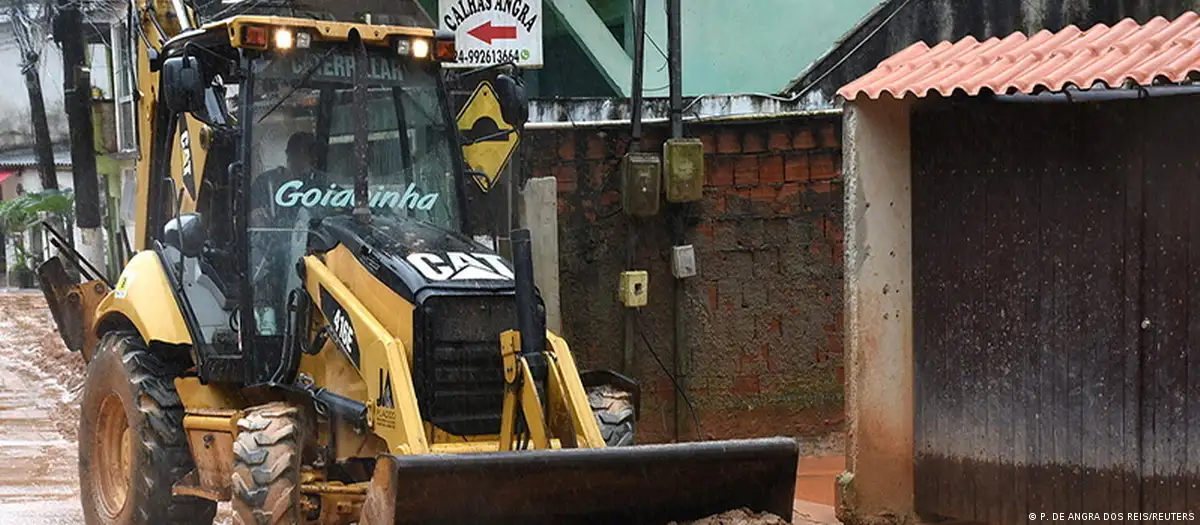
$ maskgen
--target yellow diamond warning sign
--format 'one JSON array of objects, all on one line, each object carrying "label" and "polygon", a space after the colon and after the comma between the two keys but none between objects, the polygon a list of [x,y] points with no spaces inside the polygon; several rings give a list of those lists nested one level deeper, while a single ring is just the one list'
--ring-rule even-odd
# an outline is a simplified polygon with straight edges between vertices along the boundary
[{"label": "yellow diamond warning sign", "polygon": [[482,173],[474,177],[484,193],[488,192],[496,183],[516,148],[519,141],[519,134],[515,127],[504,120],[498,98],[494,89],[490,82],[482,81],[457,117],[457,126],[464,139],[463,154],[469,167]]}]

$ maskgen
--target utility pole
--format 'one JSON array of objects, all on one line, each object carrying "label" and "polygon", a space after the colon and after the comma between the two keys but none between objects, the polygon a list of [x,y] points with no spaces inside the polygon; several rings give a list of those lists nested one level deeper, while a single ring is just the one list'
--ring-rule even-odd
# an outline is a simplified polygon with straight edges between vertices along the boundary
[{"label": "utility pole", "polygon": [[54,24],[55,41],[62,47],[64,79],[64,98],[69,126],[73,175],[76,228],[75,247],[86,260],[99,267],[105,265],[105,249],[101,226],[99,188],[95,156],[94,133],[92,119],[92,92],[86,53],[87,49],[84,33],[83,15],[79,5],[83,0],[58,0],[59,11]]},{"label": "utility pole", "polygon": [[[688,380],[691,350],[689,346],[688,331],[685,326],[687,294],[687,283],[682,279],[675,279],[673,283],[673,319],[674,323],[673,344],[673,369],[677,384],[674,406],[675,424],[674,432],[676,441],[682,440],[686,426],[685,407],[690,408],[684,393],[688,388]],[[671,139],[678,140],[684,138],[682,115],[682,93],[681,0],[667,0],[669,100]],[[672,235],[672,241],[675,246],[686,245],[687,231],[686,218],[689,207],[688,203],[668,205],[667,215]],[[698,440],[704,440],[699,428],[693,428]]]},{"label": "utility pole", "polygon": [[32,121],[35,137],[35,151],[39,172],[39,177],[43,190],[58,190],[56,161],[55,162],[41,85],[40,75],[38,71],[39,55],[25,56],[22,61],[22,69],[30,104]]},{"label": "utility pole", "polygon": [[631,93],[631,127],[632,142],[629,147],[630,152],[640,152],[642,133],[642,121],[644,70],[644,52],[646,5],[646,0],[634,0],[634,52]]},{"label": "utility pole", "polygon": [[[634,51],[631,92],[631,138],[628,153],[636,153],[641,150],[643,93],[644,53],[646,0],[634,0]],[[621,371],[630,375],[634,374],[635,362],[636,330],[635,332],[636,312],[633,308],[624,308],[622,321],[624,334]],[[640,222],[637,217],[629,216],[627,224],[626,247],[626,269],[631,270],[635,267]]]},{"label": "utility pole", "polygon": [[667,6],[668,34],[668,63],[669,85],[671,138],[683,138],[682,112],[681,43],[681,0],[668,0]]},{"label": "utility pole", "polygon": [[23,76],[30,106],[31,120],[34,132],[35,152],[42,190],[57,190],[57,172],[46,113],[39,71],[44,45],[44,29],[47,25],[50,14],[49,6],[38,3],[19,0],[12,0],[4,4],[4,14],[8,16],[12,24],[13,33],[21,58],[19,65]]}]

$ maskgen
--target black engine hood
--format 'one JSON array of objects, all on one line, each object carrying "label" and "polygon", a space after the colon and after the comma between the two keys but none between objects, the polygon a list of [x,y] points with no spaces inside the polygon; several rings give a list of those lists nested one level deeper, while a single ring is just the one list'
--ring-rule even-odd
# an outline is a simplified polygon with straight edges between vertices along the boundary
[{"label": "black engine hood", "polygon": [[317,250],[330,249],[338,244],[346,246],[370,272],[407,300],[416,304],[423,301],[424,296],[441,292],[454,292],[510,294],[515,290],[514,274],[511,264],[496,253],[465,236],[444,230],[426,222],[375,216],[369,224],[360,222],[350,217],[337,216],[326,218],[314,229],[312,243]]}]

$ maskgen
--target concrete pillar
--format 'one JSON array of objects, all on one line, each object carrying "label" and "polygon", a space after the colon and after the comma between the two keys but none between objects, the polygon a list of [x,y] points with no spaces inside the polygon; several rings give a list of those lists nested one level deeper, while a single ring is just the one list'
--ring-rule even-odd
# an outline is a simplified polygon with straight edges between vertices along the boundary
[{"label": "concrete pillar", "polygon": [[520,192],[519,207],[521,227],[529,229],[531,233],[533,253],[535,282],[545,302],[547,329],[557,334],[561,334],[561,320],[559,274],[559,258],[557,216],[557,181],[554,177],[530,178]]},{"label": "concrete pillar", "polygon": [[107,267],[106,263],[105,246],[106,241],[102,228],[84,228],[77,225],[74,229],[74,239],[75,247],[79,254],[95,268],[102,271]]},{"label": "concrete pillar", "polygon": [[839,518],[848,523],[900,522],[914,516],[913,461],[913,354],[910,103],[885,96],[878,101],[865,100],[847,105],[844,117],[845,272],[846,352],[847,471],[838,480]]}]

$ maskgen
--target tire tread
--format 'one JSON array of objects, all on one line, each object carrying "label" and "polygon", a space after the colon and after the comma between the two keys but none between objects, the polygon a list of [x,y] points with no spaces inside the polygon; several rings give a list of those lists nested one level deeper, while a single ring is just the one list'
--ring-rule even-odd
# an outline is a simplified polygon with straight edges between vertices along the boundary
[{"label": "tire tread", "polygon": [[134,505],[131,525],[156,525],[160,523],[187,525],[212,525],[216,512],[216,502],[189,496],[171,496],[174,483],[195,468],[186,440],[182,422],[184,414],[182,403],[174,386],[174,379],[191,367],[190,358],[175,356],[170,350],[150,351],[136,332],[118,331],[105,334],[97,346],[96,355],[106,352],[118,352],[125,379],[131,387],[136,410],[143,416],[141,425],[134,429],[146,458],[140,475],[134,477],[130,502]]},{"label": "tire tread", "polygon": [[234,525],[292,525],[301,523],[299,512],[300,426],[296,409],[283,403],[272,403],[251,409],[238,423],[240,433],[234,442],[233,504]]},{"label": "tire tread", "polygon": [[600,385],[587,389],[589,403],[599,425],[601,433],[607,446],[630,446],[635,443],[636,425],[636,413],[634,409],[632,394],[615,388],[609,385]]}]

